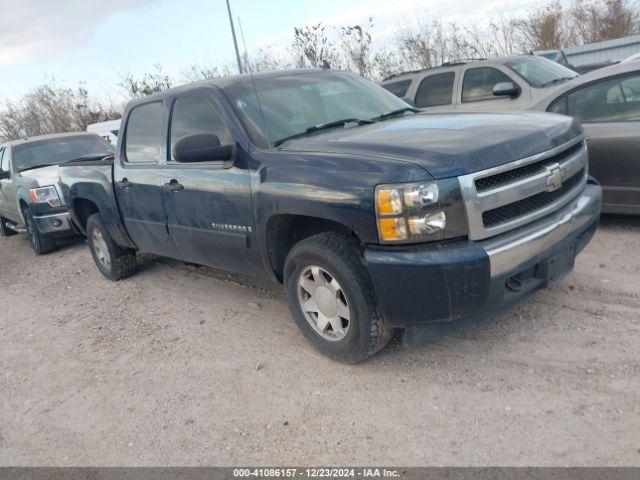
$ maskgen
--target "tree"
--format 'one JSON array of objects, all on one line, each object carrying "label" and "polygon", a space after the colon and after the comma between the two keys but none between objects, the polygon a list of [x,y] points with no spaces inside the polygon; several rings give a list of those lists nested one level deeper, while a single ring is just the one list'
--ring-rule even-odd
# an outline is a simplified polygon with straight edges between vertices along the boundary
[{"label": "tree", "polygon": [[525,43],[530,50],[541,50],[556,49],[560,48],[566,44],[567,37],[566,30],[563,25],[563,9],[560,2],[556,1],[548,5],[533,12],[527,17],[520,21],[520,25],[525,39]]},{"label": "tree", "polygon": [[340,59],[335,46],[334,42],[330,40],[328,36],[327,28],[322,22],[314,25],[294,28],[294,36],[291,51],[293,55],[294,65],[300,68],[309,66],[314,67],[321,67],[326,61],[331,67],[336,67],[340,65]]},{"label": "tree", "polygon": [[373,18],[369,17],[367,25],[363,26],[357,25],[340,27],[340,45],[343,53],[346,58],[347,68],[352,68],[361,75],[368,78],[372,76],[374,67],[372,63],[372,39],[371,30],[373,26]]},{"label": "tree", "polygon": [[145,74],[141,77],[137,78],[131,74],[126,74],[122,75],[122,80],[119,85],[125,92],[129,98],[137,98],[153,94],[168,89],[172,87],[172,82],[169,76],[163,73],[161,65],[156,64],[153,71]]}]

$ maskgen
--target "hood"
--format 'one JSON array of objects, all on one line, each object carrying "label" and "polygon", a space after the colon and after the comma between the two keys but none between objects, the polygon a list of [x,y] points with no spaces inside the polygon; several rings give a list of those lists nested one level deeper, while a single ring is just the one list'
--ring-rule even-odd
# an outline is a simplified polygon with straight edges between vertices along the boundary
[{"label": "hood", "polygon": [[542,113],[450,113],[446,114],[419,114],[347,129],[337,129],[284,143],[279,149],[290,151],[336,153],[380,157],[413,163],[425,169],[436,179],[463,175],[507,163],[552,149],[580,135],[582,130],[578,123],[568,117]]},{"label": "hood", "polygon": [[29,170],[21,172],[20,175],[25,178],[29,178],[35,180],[39,186],[51,186],[49,185],[57,186],[59,183],[59,165],[50,165],[52,166],[43,167]]}]

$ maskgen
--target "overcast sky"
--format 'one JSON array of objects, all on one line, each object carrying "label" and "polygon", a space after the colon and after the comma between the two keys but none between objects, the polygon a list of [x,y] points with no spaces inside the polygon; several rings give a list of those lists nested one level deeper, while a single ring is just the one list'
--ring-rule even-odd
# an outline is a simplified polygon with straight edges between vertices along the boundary
[{"label": "overcast sky", "polygon": [[[84,81],[92,94],[117,98],[120,73],[140,74],[152,70],[154,64],[161,64],[168,74],[179,77],[193,64],[215,65],[232,63],[234,58],[225,0],[0,0],[0,102],[17,97],[28,89],[54,79],[57,84],[73,86]],[[460,23],[477,22],[498,11],[513,12],[536,3],[531,0],[428,0],[325,0],[319,1],[297,0],[231,0],[234,17],[240,17],[249,51],[266,46],[290,43],[293,27],[321,21],[341,25],[365,22],[368,16],[374,16],[376,41],[381,42],[392,37],[397,23],[410,22],[418,15],[423,14]]]}]

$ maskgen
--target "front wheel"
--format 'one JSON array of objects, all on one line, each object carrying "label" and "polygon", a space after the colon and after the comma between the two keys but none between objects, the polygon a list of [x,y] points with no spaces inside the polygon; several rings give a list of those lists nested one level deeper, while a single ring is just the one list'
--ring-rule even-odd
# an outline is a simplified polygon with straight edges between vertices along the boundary
[{"label": "front wheel", "polygon": [[393,330],[384,325],[383,318],[375,296],[370,278],[359,251],[350,239],[333,233],[326,233],[311,237],[300,242],[292,248],[285,262],[284,276],[285,290],[290,310],[298,326],[310,342],[325,355],[346,363],[356,363],[365,359],[383,348],[392,337]]},{"label": "front wheel", "polygon": [[88,242],[94,262],[102,274],[110,280],[115,281],[125,278],[133,274],[136,269],[136,254],[134,250],[123,248],[116,244],[109,233],[99,213],[90,216],[87,222],[86,230]]},{"label": "front wheel", "polygon": [[51,236],[41,233],[38,228],[33,219],[33,214],[29,208],[25,208],[22,212],[31,246],[36,254],[40,255],[52,252],[56,249],[56,244],[55,239]]}]

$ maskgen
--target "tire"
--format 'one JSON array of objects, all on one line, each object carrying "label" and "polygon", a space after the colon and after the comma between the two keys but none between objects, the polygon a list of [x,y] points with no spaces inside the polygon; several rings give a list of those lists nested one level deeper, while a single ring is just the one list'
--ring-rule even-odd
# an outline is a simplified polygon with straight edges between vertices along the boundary
[{"label": "tire", "polygon": [[364,360],[382,349],[392,337],[394,330],[386,326],[375,296],[372,283],[362,257],[357,247],[349,238],[333,233],[324,233],[303,240],[293,247],[285,259],[284,276],[285,290],[289,308],[299,328],[314,347],[326,356],[344,363],[356,363]]},{"label": "tire", "polygon": [[1,217],[0,218],[0,236],[5,237],[11,236],[17,234],[17,232],[11,229],[7,226],[7,222],[8,222],[5,218]]},{"label": "tire", "polygon": [[23,218],[25,222],[25,226],[27,230],[27,234],[31,245],[34,251],[37,255],[41,255],[49,253],[57,249],[55,238],[49,235],[43,234],[38,230],[38,228],[33,219],[33,215],[30,208],[26,207],[22,212]]},{"label": "tire", "polygon": [[131,275],[135,272],[137,267],[135,250],[123,248],[116,244],[109,233],[99,213],[90,216],[87,222],[86,232],[88,242],[94,262],[102,274],[110,280],[115,281],[125,278]]}]

